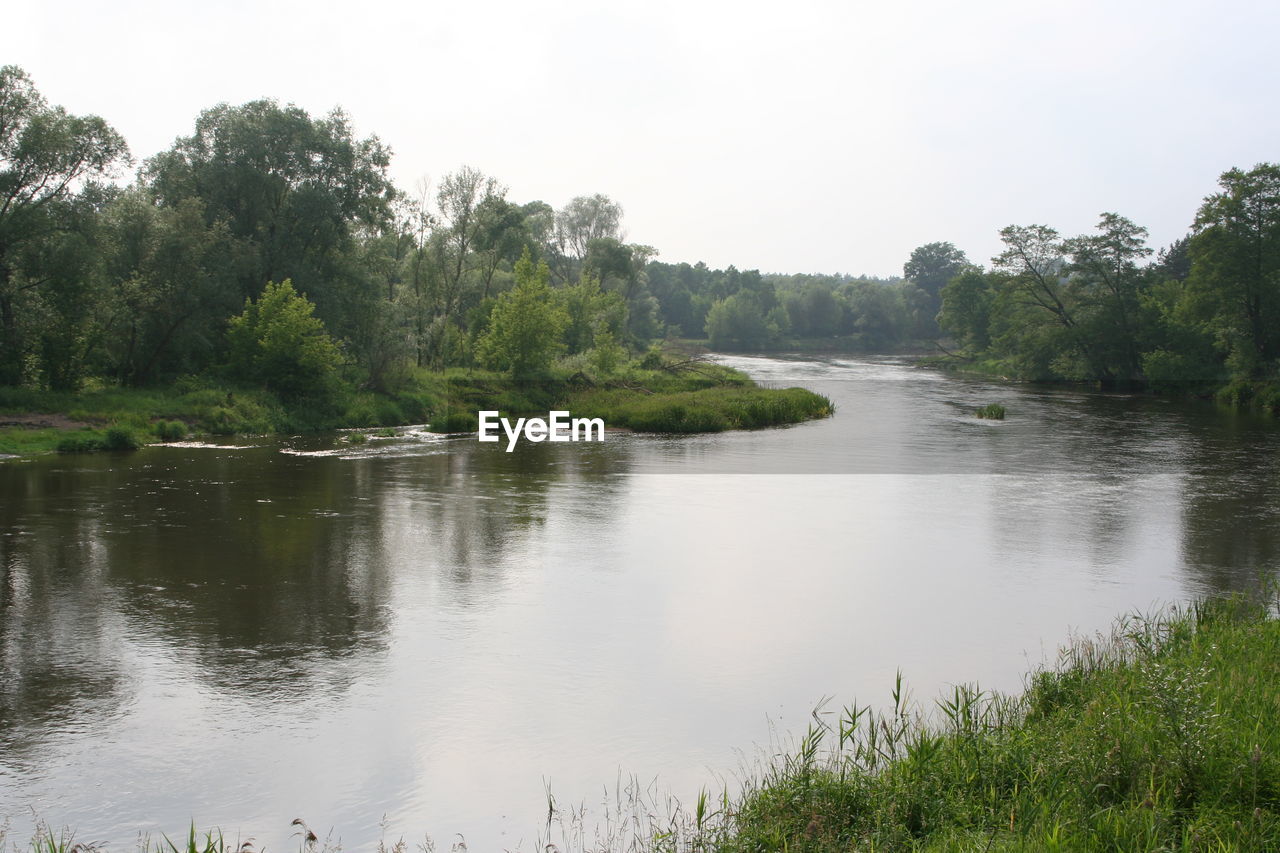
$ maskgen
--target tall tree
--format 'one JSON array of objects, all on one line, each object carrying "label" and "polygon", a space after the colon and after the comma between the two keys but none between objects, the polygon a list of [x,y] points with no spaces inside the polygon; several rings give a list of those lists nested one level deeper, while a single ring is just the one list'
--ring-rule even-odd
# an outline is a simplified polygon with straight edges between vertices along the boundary
[{"label": "tall tree", "polygon": [[238,106],[222,104],[200,113],[193,133],[146,163],[144,178],[162,206],[175,206],[192,197],[201,201],[207,223],[224,222],[233,241],[226,265],[236,271],[240,299],[256,298],[267,282],[288,279],[316,303],[317,312],[337,335],[349,336],[377,296],[376,285],[351,262],[358,236],[379,231],[389,225],[397,192],[387,176],[390,152],[376,137],[356,138],[346,114],[336,109],[324,118],[314,118],[299,107],[261,99]]},{"label": "tall tree", "polygon": [[527,250],[515,266],[515,288],[499,296],[493,308],[487,331],[479,343],[479,354],[483,363],[490,368],[509,371],[513,378],[524,379],[537,377],[546,371],[554,358],[563,348],[562,335],[569,320],[563,308],[553,297],[549,285],[549,267],[544,263],[534,263]]},{"label": "tall tree", "polygon": [[914,250],[903,268],[905,278],[912,282],[927,294],[935,311],[940,304],[940,293],[949,281],[968,266],[969,262],[964,252],[958,249],[951,242],[935,242],[920,246]]},{"label": "tall tree", "polygon": [[554,215],[554,258],[556,262],[558,277],[567,282],[574,273],[575,266],[586,259],[592,241],[602,239],[621,241],[621,220],[623,212],[621,206],[601,193],[590,196],[579,196],[572,199]]},{"label": "tall tree", "polygon": [[1221,191],[1208,197],[1197,214],[1190,246],[1192,287],[1204,294],[1206,303],[1214,306],[1219,336],[1224,340],[1236,370],[1258,377],[1274,367],[1280,352],[1280,164],[1259,164],[1247,172],[1234,168],[1219,177]]},{"label": "tall tree", "polygon": [[223,323],[238,307],[235,281],[225,265],[229,239],[224,222],[205,223],[200,200],[192,198],[167,209],[157,206],[147,192],[135,187],[121,194],[102,213],[104,275],[109,294],[102,308],[109,335],[105,343],[107,369],[114,378],[125,384],[137,385],[205,368],[216,356]]},{"label": "tall tree", "polygon": [[108,176],[117,165],[128,160],[128,151],[123,138],[100,117],[69,115],[61,106],[50,106],[26,73],[14,65],[0,68],[0,384],[17,384],[23,380],[27,339],[20,315],[24,300],[35,296],[56,278],[47,267],[32,266],[36,259],[50,260],[46,251],[77,217],[58,214],[57,207],[75,194],[90,179]]},{"label": "tall tree", "polygon": [[1115,213],[1103,213],[1097,226],[1098,234],[1075,237],[1064,242],[1063,250],[1070,259],[1069,270],[1078,300],[1092,309],[1088,331],[1093,341],[1096,372],[1103,378],[1137,380],[1141,378],[1141,318],[1140,289],[1146,277],[1138,264],[1153,252],[1146,244],[1148,230]]}]

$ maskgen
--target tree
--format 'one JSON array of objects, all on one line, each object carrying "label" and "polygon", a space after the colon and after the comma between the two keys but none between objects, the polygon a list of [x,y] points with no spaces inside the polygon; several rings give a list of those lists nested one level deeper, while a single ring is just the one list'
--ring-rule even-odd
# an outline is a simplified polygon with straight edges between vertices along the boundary
[{"label": "tree", "polygon": [[321,320],[314,316],[315,305],[295,291],[291,281],[286,280],[278,284],[269,282],[258,300],[247,300],[243,313],[231,319],[228,331],[228,342],[232,369],[240,378],[259,383],[287,397],[325,397],[332,389],[332,383],[341,360],[341,351],[327,332]]},{"label": "tree", "polygon": [[623,212],[621,206],[601,193],[590,196],[577,196],[555,213],[554,220],[554,252],[560,278],[565,281],[572,279],[573,265],[586,259],[591,241],[602,239],[621,240],[620,222]]},{"label": "tree", "polygon": [[707,315],[706,331],[711,347],[717,349],[731,349],[752,350],[762,348],[777,338],[781,331],[776,321],[770,319],[756,295],[748,291],[742,291],[714,304]]},{"label": "tree", "polygon": [[513,378],[525,379],[544,374],[563,347],[561,338],[569,319],[549,288],[549,269],[545,261],[535,265],[527,249],[515,266],[516,287],[497,298],[490,315],[488,329],[478,342],[478,354],[483,364],[492,369],[509,371]]},{"label": "tree", "polygon": [[373,278],[364,274],[355,259],[356,240],[389,227],[398,194],[387,175],[391,152],[375,137],[356,139],[347,116],[337,108],[322,118],[314,118],[299,107],[266,99],[235,106],[221,104],[199,114],[192,136],[178,139],[170,149],[148,160],[142,177],[162,207],[175,207],[187,199],[200,199],[206,223],[224,222],[231,239],[224,264],[235,271],[239,292],[237,301],[256,298],[268,281],[290,280],[316,304],[318,313],[338,336],[356,336],[356,329],[381,294]]},{"label": "tree", "polygon": [[1201,294],[1205,306],[1214,312],[1213,323],[1238,372],[1259,376],[1274,368],[1280,353],[1280,164],[1260,164],[1247,172],[1235,168],[1220,176],[1221,191],[1206,198],[1197,215],[1189,250],[1192,262],[1190,285]]},{"label": "tree", "polygon": [[1100,234],[1073,238],[1063,242],[1063,250],[1071,260],[1068,269],[1075,298],[1081,305],[1087,327],[1081,331],[1090,338],[1095,372],[1099,378],[1109,379],[1136,380],[1141,378],[1140,329],[1141,322],[1140,287],[1145,278],[1138,264],[1153,252],[1146,245],[1147,230],[1118,214],[1103,213],[1097,227]]},{"label": "tree", "polygon": [[147,192],[135,187],[121,194],[102,211],[102,247],[107,296],[102,307],[108,334],[105,344],[106,368],[122,384],[137,385],[205,368],[214,357],[224,323],[237,309],[235,281],[224,263],[229,237],[223,223],[206,224],[198,199],[188,199],[174,207],[160,208]]},{"label": "tree", "polygon": [[26,300],[48,285],[55,278],[32,262],[50,260],[47,249],[76,217],[58,213],[57,207],[70,200],[88,179],[109,176],[117,165],[128,160],[128,151],[123,138],[100,117],[69,115],[61,106],[50,106],[25,72],[13,65],[0,68],[0,384],[19,384],[23,379],[27,338],[20,316]]},{"label": "tree", "polygon": [[990,324],[994,290],[986,275],[977,267],[969,267],[953,278],[941,292],[942,308],[938,316],[938,322],[941,328],[952,335],[963,346],[975,352],[985,351],[990,345]]},{"label": "tree", "polygon": [[620,294],[602,290],[598,279],[588,271],[584,273],[577,284],[562,288],[556,291],[564,308],[567,321],[563,336],[569,354],[584,352],[596,345],[596,340],[602,333],[610,335],[616,341],[624,329],[627,313],[626,306]]},{"label": "tree", "polygon": [[815,283],[807,283],[802,289],[786,291],[783,299],[792,333],[798,337],[829,337],[838,333],[843,319],[844,308],[829,288]]},{"label": "tree", "polygon": [[964,252],[958,249],[951,242],[934,242],[917,247],[903,267],[904,277],[927,294],[926,304],[921,308],[929,317],[923,324],[927,332],[936,332],[937,328],[932,318],[938,311],[941,305],[941,292],[948,282],[968,266],[969,262]]}]

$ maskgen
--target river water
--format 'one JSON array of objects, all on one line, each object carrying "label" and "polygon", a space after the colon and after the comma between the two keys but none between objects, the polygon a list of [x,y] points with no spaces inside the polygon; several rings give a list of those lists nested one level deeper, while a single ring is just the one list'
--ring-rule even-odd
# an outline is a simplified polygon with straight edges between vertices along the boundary
[{"label": "river water", "polygon": [[[885,702],[898,669],[924,704],[957,681],[1017,691],[1028,668],[1049,660],[1071,633],[1106,629],[1117,614],[1205,594],[1254,588],[1275,567],[1280,533],[1280,430],[1273,422],[1200,404],[953,379],[895,359],[725,358],[764,382],[811,387],[834,399],[835,418],[782,429],[692,437],[609,434],[602,444],[522,444],[515,449],[412,431],[356,446],[328,437],[153,447],[128,455],[57,456],[0,465],[0,818],[9,817],[11,842],[29,838],[34,815],[126,851],[139,833],[183,833],[192,821],[274,850],[297,850],[289,822],[296,817],[358,851],[382,836],[467,843],[471,850],[533,849],[551,789],[561,807],[586,804],[589,820],[621,775],[692,801],[703,786],[715,789],[784,733],[802,731],[820,700]],[[1008,407],[1006,421],[978,421],[973,408],[994,401]]]}]

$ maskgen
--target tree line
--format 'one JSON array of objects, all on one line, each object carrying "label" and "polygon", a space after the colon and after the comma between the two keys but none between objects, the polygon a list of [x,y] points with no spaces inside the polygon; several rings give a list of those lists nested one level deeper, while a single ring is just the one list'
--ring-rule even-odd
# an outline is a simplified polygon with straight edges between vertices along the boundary
[{"label": "tree line", "polygon": [[1046,225],[1010,226],[1000,231],[1004,249],[987,271],[973,265],[960,272],[942,291],[941,327],[964,348],[965,354],[1018,377],[1096,381],[1111,385],[1247,382],[1277,378],[1280,342],[1280,165],[1262,163],[1249,170],[1231,169],[1220,177],[1218,191],[1208,196],[1196,212],[1190,234],[1156,254],[1147,243],[1148,230],[1115,213],[1102,213],[1094,233],[1066,238]]},{"label": "tree line", "polygon": [[1151,259],[1144,229],[1115,214],[1104,214],[1097,234],[1065,239],[1046,226],[1012,226],[1001,233],[1007,249],[984,271],[950,243],[931,243],[913,251],[900,278],[772,274],[657,261],[655,248],[625,240],[620,204],[601,194],[578,196],[557,210],[543,201],[516,202],[497,179],[467,166],[407,193],[387,177],[392,153],[375,135],[359,139],[341,109],[320,117],[272,100],[211,107],[168,149],[136,163],[123,139],[102,117],[73,115],[47,102],[21,68],[0,68],[0,385],[76,390],[89,383],[146,386],[211,372],[290,395],[314,394],[335,382],[388,391],[417,370],[476,365],[528,377],[559,366],[606,373],[660,337],[707,338],[715,349],[763,349],[810,341],[871,352],[942,344],[1017,376],[1135,382],[1274,373],[1278,353],[1277,166],[1231,171],[1201,209],[1191,234]]}]

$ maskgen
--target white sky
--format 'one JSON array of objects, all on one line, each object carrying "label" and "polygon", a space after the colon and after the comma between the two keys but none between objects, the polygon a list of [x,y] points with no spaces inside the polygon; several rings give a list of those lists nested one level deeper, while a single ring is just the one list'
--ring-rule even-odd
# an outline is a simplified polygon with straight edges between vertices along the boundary
[{"label": "white sky", "polygon": [[1182,235],[1222,170],[1280,158],[1280,4],[1273,2],[1103,2],[704,2],[420,2],[13,3],[0,13],[0,63],[23,66],[46,97],[76,113],[99,113],[125,135],[137,159],[152,155],[189,132],[200,109],[270,96],[319,114],[341,104],[361,135],[375,133],[395,151],[391,175],[404,190],[468,163],[503,181],[513,202],[541,199],[558,207],[575,195],[603,192],[624,205],[627,239],[658,247],[660,259],[775,271],[897,274],[913,247],[948,239],[983,264],[999,249],[997,230],[1008,224],[1046,223],[1069,235],[1089,231],[1102,211],[1116,211],[1149,228],[1156,248]]}]

